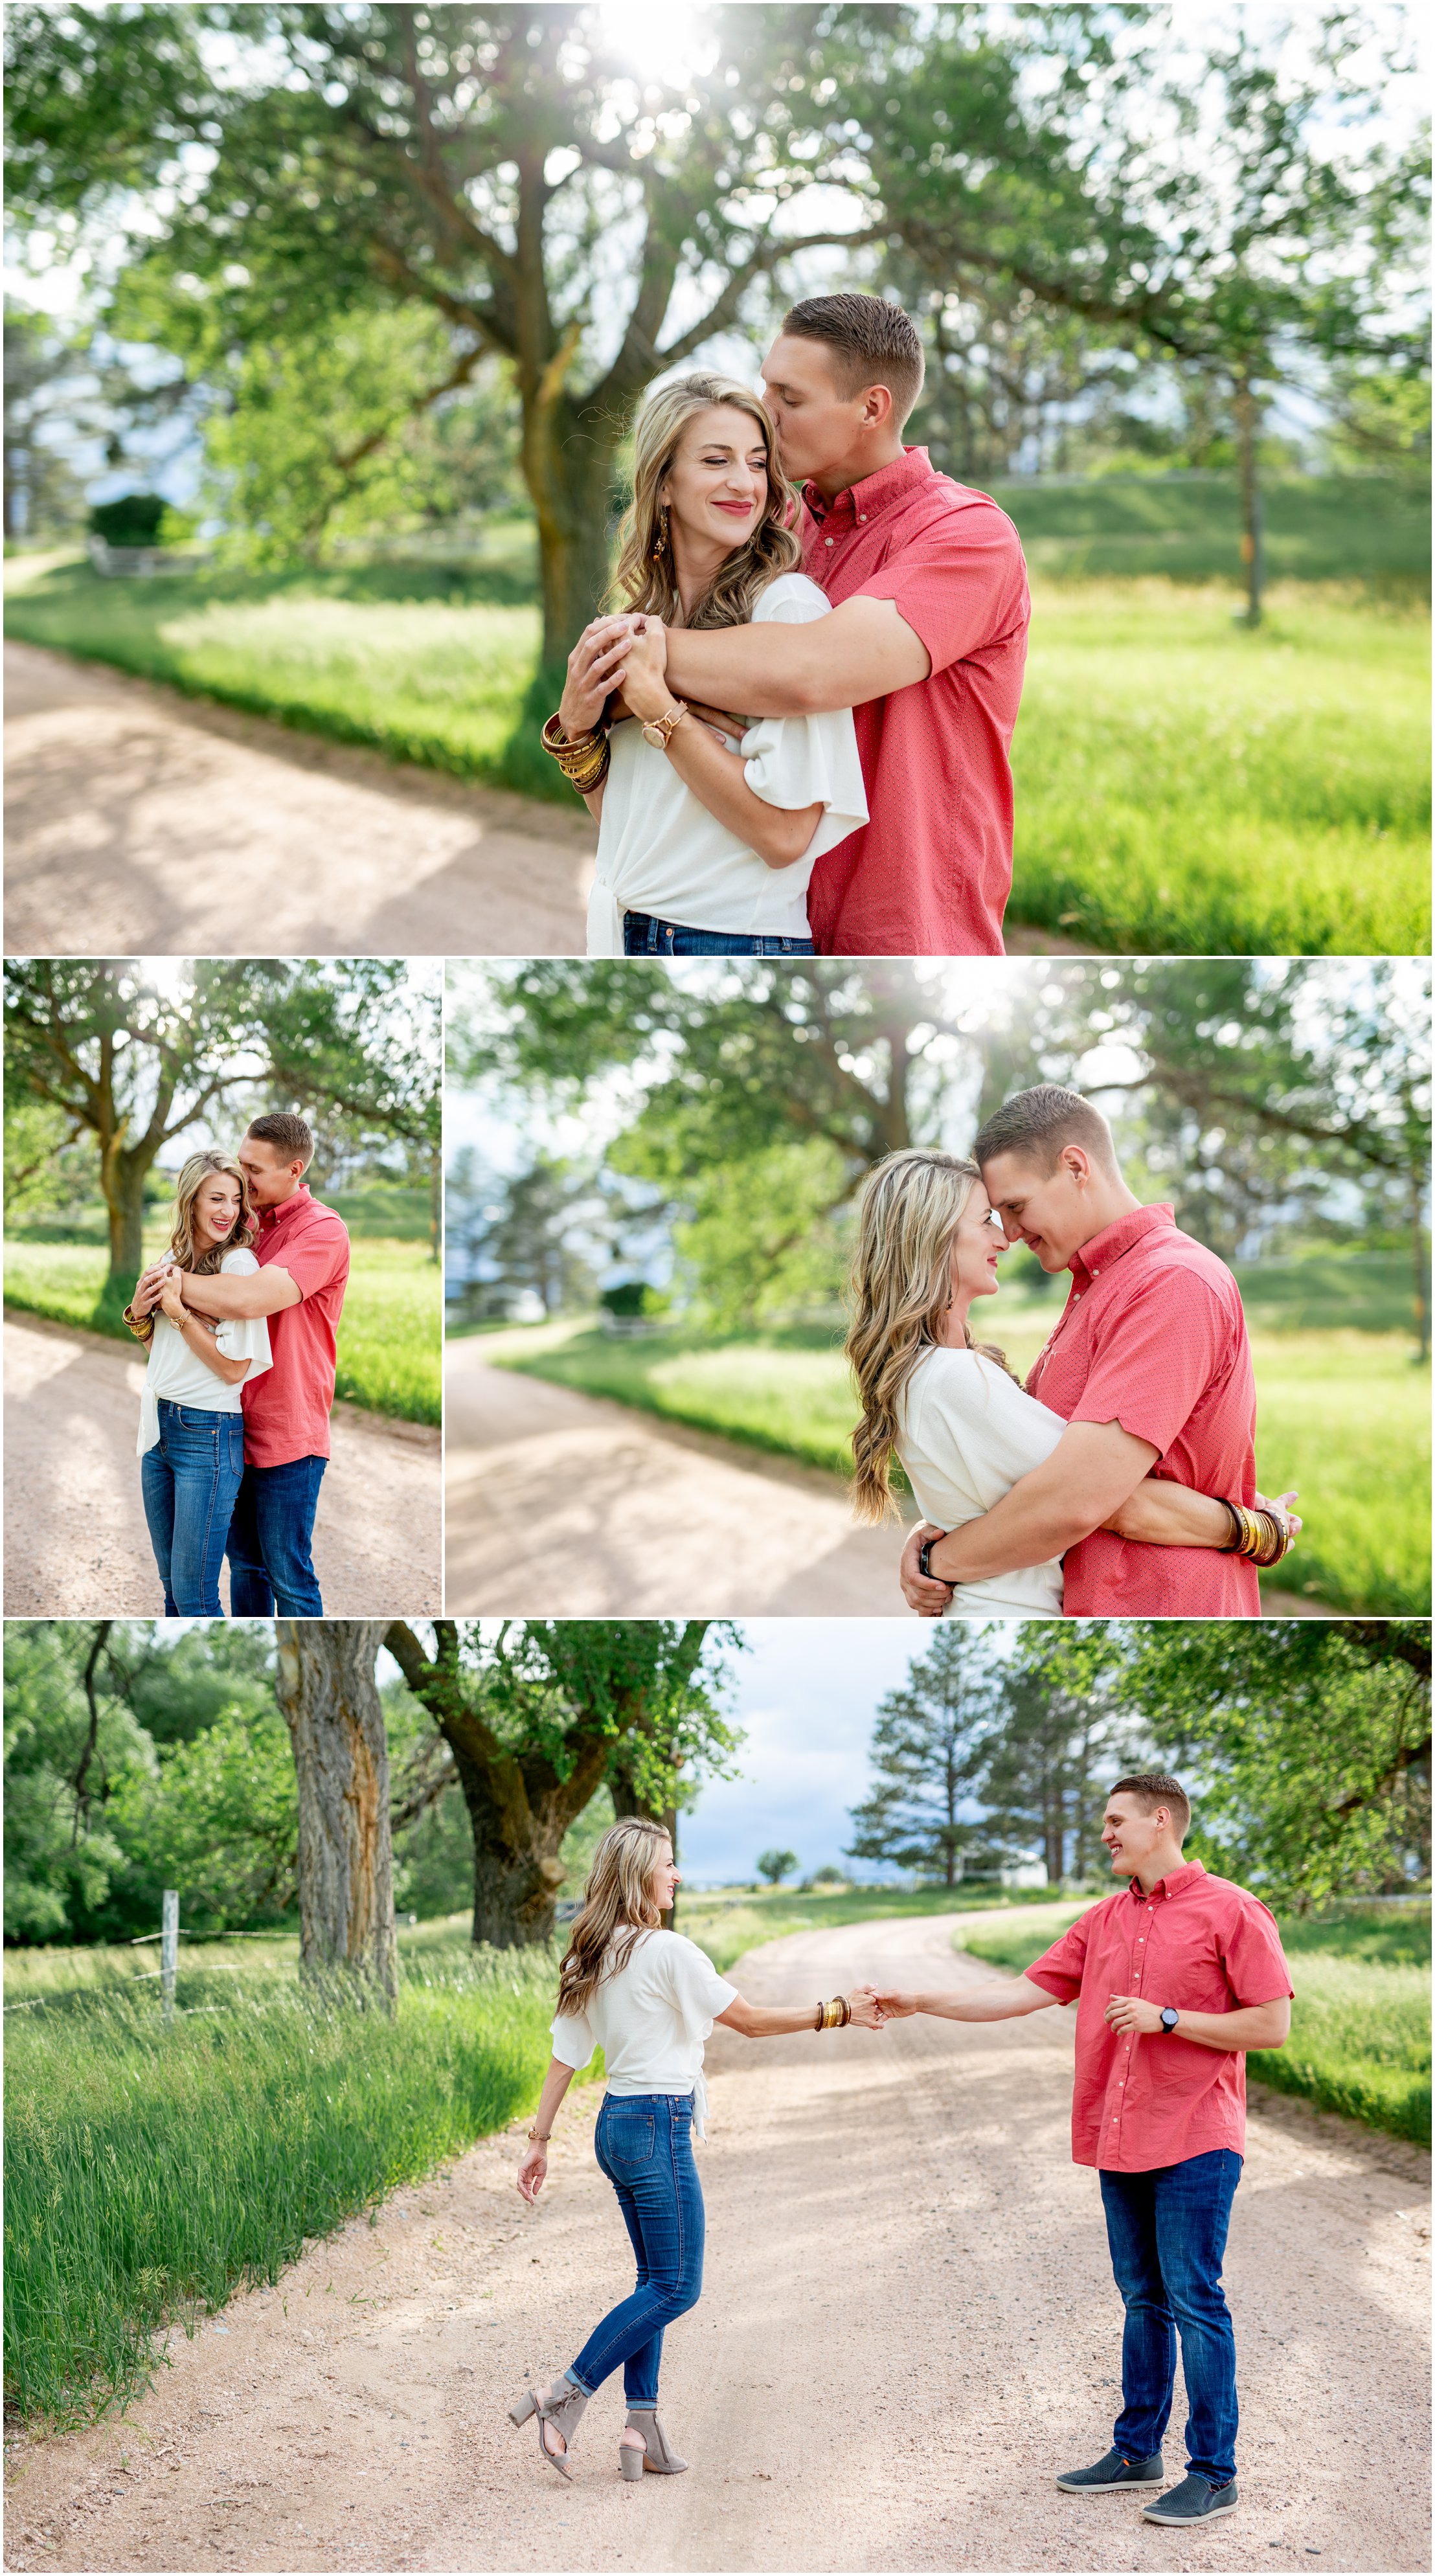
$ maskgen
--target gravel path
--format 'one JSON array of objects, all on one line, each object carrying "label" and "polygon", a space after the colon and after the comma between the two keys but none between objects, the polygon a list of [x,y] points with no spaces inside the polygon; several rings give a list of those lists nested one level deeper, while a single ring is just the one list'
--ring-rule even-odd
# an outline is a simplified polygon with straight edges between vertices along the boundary
[{"label": "gravel path", "polygon": [[[313,954],[582,955],[596,831],[584,812],[462,783],[31,645],[6,643],[6,948],[8,954]],[[1008,953],[1085,953],[1061,936],[1009,926]]]},{"label": "gravel path", "polygon": [[5,646],[7,762],[6,948],[10,954],[581,954],[596,832],[583,813],[461,783],[39,649],[12,643]]},{"label": "gravel path", "polygon": [[[5,1612],[7,1616],[160,1615],[162,1599],[142,1512],[135,1445],[143,1364],[125,1347],[98,1335],[7,1313],[5,1320]],[[335,1407],[332,1458],[321,1488],[313,1554],[328,1615],[425,1616],[440,1610],[441,1435],[427,1426],[391,1424],[350,1404]],[[220,1595],[228,1600],[227,1568]]]},{"label": "gravel path", "polygon": [[[72,2570],[1095,2570],[1416,2570],[1427,2566],[1428,2157],[1267,2095],[1253,2118],[1226,2268],[1241,2355],[1241,2508],[1194,2539],[1145,2524],[1128,2498],[1059,2496],[1053,2473],[1100,2454],[1117,2402],[1120,2324],[1094,2176],[1069,2164],[1070,2023],[1055,2013],[987,2029],[932,2022],[754,2045],[720,2031],[710,2046],[711,2140],[699,2153],[709,2219],[705,2299],[668,2337],[663,2410],[690,2473],[630,2488],[616,2474],[621,2394],[607,2383],[584,2419],[572,2484],[561,2484],[504,2414],[526,2371],[559,2367],[632,2276],[619,2218],[589,2151],[595,2087],[562,2116],[549,2189],[532,2214],[516,2198],[517,2131],[310,2251],[274,2292],[248,2294],[169,2350],[173,2366],[123,2424],[15,2448],[7,2565]],[[957,1982],[998,1973],[950,1954],[953,1916],[801,1934],[753,1953],[734,1975],[756,1999],[807,1998],[871,1971],[894,1981]]]},{"label": "gravel path", "polygon": [[838,1480],[636,1410],[488,1364],[482,1338],[451,1341],[445,1353],[446,1607],[451,1613],[543,1616],[666,1615],[909,1616],[897,1584],[901,1531],[856,1529]]}]

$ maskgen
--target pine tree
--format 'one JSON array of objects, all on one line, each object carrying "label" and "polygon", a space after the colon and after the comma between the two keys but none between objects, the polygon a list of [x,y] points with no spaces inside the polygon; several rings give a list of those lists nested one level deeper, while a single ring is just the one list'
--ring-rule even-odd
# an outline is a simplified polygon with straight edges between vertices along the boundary
[{"label": "pine tree", "polygon": [[954,1621],[940,1625],[928,1654],[913,1661],[906,1685],[890,1693],[879,1708],[870,1751],[877,1782],[870,1795],[851,1811],[855,1830],[849,1856],[909,1868],[953,1886],[961,1880],[966,1855],[974,1843],[986,1840],[985,1827],[962,1819],[985,1763],[985,1734],[993,1713],[995,1667],[983,1632]]},{"label": "pine tree", "polygon": [[1038,1845],[1050,1885],[1081,1878],[1101,1870],[1100,1828],[1107,1788],[1120,1771],[1142,1767],[1146,1755],[1138,1722],[1116,1704],[1113,1682],[1100,1656],[1052,1624],[1024,1624],[1012,1657],[999,1674],[997,1710],[976,1788],[987,1811],[984,1828],[1015,1857]]}]

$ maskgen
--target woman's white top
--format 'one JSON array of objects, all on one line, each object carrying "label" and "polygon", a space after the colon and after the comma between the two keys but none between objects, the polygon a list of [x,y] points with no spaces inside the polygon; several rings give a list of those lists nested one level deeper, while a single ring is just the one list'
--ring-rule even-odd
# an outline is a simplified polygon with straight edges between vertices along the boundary
[{"label": "woman's white top", "polygon": [[[760,719],[740,737],[723,737],[730,750],[743,752],[747,784],[762,801],[777,809],[798,810],[821,802],[823,810],[804,856],[787,867],[771,868],[701,803],[666,754],[645,741],[638,722],[626,719],[614,727],[602,806],[596,880],[589,902],[587,952],[591,957],[623,955],[623,913],[632,910],[693,928],[764,937],[809,938],[806,893],[815,861],[869,820],[851,709],[804,716]],[[808,624],[832,612],[827,596],[805,574],[780,574],[759,597],[752,623]]]},{"label": "woman's white top", "polygon": [[[229,1360],[249,1359],[250,1366],[245,1379],[228,1385],[187,1344],[181,1331],[157,1307],[154,1311],[154,1329],[142,1392],[137,1454],[142,1455],[159,1441],[158,1399],[199,1410],[222,1413],[241,1412],[241,1389],[271,1367],[273,1357],[265,1318],[221,1320],[216,1337],[218,1351]],[[253,1252],[237,1247],[225,1254],[219,1267],[223,1275],[256,1273],[260,1266]]]},{"label": "woman's white top", "polygon": [[597,2046],[603,2048],[608,2091],[617,2097],[656,2094],[693,2095],[696,2134],[705,2135],[706,2090],[703,2075],[704,2044],[718,2015],[736,1998],[738,1990],[721,1978],[705,1953],[694,1942],[668,1929],[642,1931],[623,1969],[603,1977],[583,2013],[560,2014],[551,2025],[553,2057],[576,2069],[588,2064]]},{"label": "woman's white top", "polygon": [[[950,1531],[991,1509],[1026,1475],[1050,1457],[1067,1425],[1063,1418],[1026,1393],[991,1358],[967,1349],[936,1347],[924,1356],[908,1379],[899,1408],[898,1453],[923,1517]],[[946,1616],[1004,1616],[1061,1615],[1063,1607],[1063,1575],[1059,1559],[955,1587]]]}]

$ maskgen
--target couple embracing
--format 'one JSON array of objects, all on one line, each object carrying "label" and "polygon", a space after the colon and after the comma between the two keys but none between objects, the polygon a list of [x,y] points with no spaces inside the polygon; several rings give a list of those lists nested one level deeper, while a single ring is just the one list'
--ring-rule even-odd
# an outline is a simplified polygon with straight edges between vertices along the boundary
[{"label": "couple embracing", "polygon": [[[1255,1386],[1239,1288],[1222,1261],[1177,1227],[1169,1205],[1143,1206],[1123,1180],[1108,1123],[1087,1099],[1058,1085],[1040,1085],[1009,1100],[980,1129],[970,1159],[919,1149],[895,1152],[873,1168],[861,1197],[847,1348],[863,1410],[854,1437],[856,1514],[878,1523],[891,1512],[890,1467],[899,1459],[924,1517],[905,1545],[900,1578],[907,1602],[922,1616],[1259,1617],[1258,1568],[1280,1562],[1299,1532],[1292,1491],[1270,1503],[1255,1488]],[[1000,1251],[1025,1242],[1046,1273],[1071,1272],[1067,1306],[1023,1387],[996,1346],[974,1341],[969,1317],[976,1302],[997,1293]]]},{"label": "couple embracing", "polygon": [[1012,867],[1011,740],[1018,710],[1030,608],[1018,534],[995,502],[933,470],[925,449],[904,447],[900,431],[923,386],[919,332],[898,306],[866,294],[839,294],[794,305],[764,363],[765,399],[718,373],[692,374],[658,388],[636,424],[633,494],[612,589],[621,609],[590,624],[572,653],[560,706],[543,741],[600,825],[587,947],[590,955],[999,955]]},{"label": "couple embracing", "polygon": [[137,1445],[144,1511],[168,1616],[221,1617],[220,1570],[228,1554],[232,1616],[322,1617],[323,1604],[312,1561],[312,1537],[320,1487],[329,1456],[338,1326],[349,1270],[349,1236],[339,1215],[313,1198],[303,1178],[315,1152],[312,1132],[302,1116],[275,1112],[253,1120],[234,1155],[208,1149],[190,1155],[178,1176],[168,1249],[141,1277],[124,1319],[148,1351]]},{"label": "couple embracing", "polygon": [[[980,2023],[1076,2004],[1072,2160],[1097,2169],[1114,2275],[1125,2306],[1121,2409],[1108,2451],[1092,2465],[1052,2473],[1065,2491],[1139,2495],[1146,2518],[1187,2528],[1223,2516],[1237,2505],[1235,2340],[1220,2273],[1245,2144],[1245,2051],[1281,2046],[1289,2031],[1292,1987],[1273,1916],[1254,1895],[1183,1858],[1190,1806],[1180,1782],[1156,1772],[1118,1780],[1107,1799],[1101,1834],[1120,1890],[1093,1906],[1021,1975],[950,1992],[880,1992],[867,1984],[842,1997],[783,2008],[750,2004],[692,1941],[660,1925],[679,1883],[670,1838],[655,1822],[626,1818],[601,1840],[562,1966],[550,2064],[517,2184],[531,2203],[544,2185],[552,2123],[574,2073],[603,2048],[608,2085],[595,2130],[596,2160],[615,2192],[636,2260],[636,2288],[604,2317],[558,2379],[531,2382],[509,2410],[515,2424],[535,2418],[544,2462],[571,2478],[573,2441],[592,2395],[621,2365],[628,2412],[617,2455],[624,2479],[685,2470],[657,2413],[664,2330],[697,2304],[703,2283],[704,2203],[691,2141],[704,2133],[703,2047],[715,2021],[754,2039],[856,2026],[870,2030],[917,2014]],[[1173,2397],[1178,2334],[1188,2401],[1186,2476],[1167,2491],[1162,2445]]]}]

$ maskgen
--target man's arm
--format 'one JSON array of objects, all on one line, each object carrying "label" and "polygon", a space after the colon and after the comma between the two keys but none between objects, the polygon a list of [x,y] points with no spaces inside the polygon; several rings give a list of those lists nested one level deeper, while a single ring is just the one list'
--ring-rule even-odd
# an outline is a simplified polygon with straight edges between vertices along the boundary
[{"label": "man's arm", "polygon": [[993,1509],[934,1542],[928,1560],[933,1573],[947,1583],[970,1583],[1055,1559],[1104,1524],[1122,1507],[1157,1460],[1158,1451],[1114,1422],[1069,1424],[1047,1461],[1020,1479]]},{"label": "man's arm", "polygon": [[270,1315],[301,1302],[301,1289],[287,1270],[274,1263],[253,1273],[234,1275],[180,1273],[179,1285],[184,1302],[193,1309],[220,1319],[249,1320]]},{"label": "man's arm", "polygon": [[1024,1976],[967,1990],[908,1993],[878,1993],[877,2003],[884,2018],[898,2018],[920,2013],[967,2022],[988,2022],[1028,2014],[1062,2000]]},{"label": "man's arm", "polygon": [[710,630],[667,629],[667,678],[675,694],[721,708],[734,707],[756,717],[798,716],[858,706],[927,679],[932,667],[927,648],[891,601],[859,595],[807,624],[770,623]]},{"label": "man's arm", "polygon": [[[1280,2047],[1288,2036],[1291,2022],[1291,1998],[1284,1996],[1257,2005],[1241,2007],[1224,2014],[1179,2010],[1179,2020],[1172,2036],[1218,2051],[1250,2051]],[[1165,2035],[1160,2017],[1161,2005],[1141,1999],[1113,1994],[1104,2017],[1113,2030]]]}]

